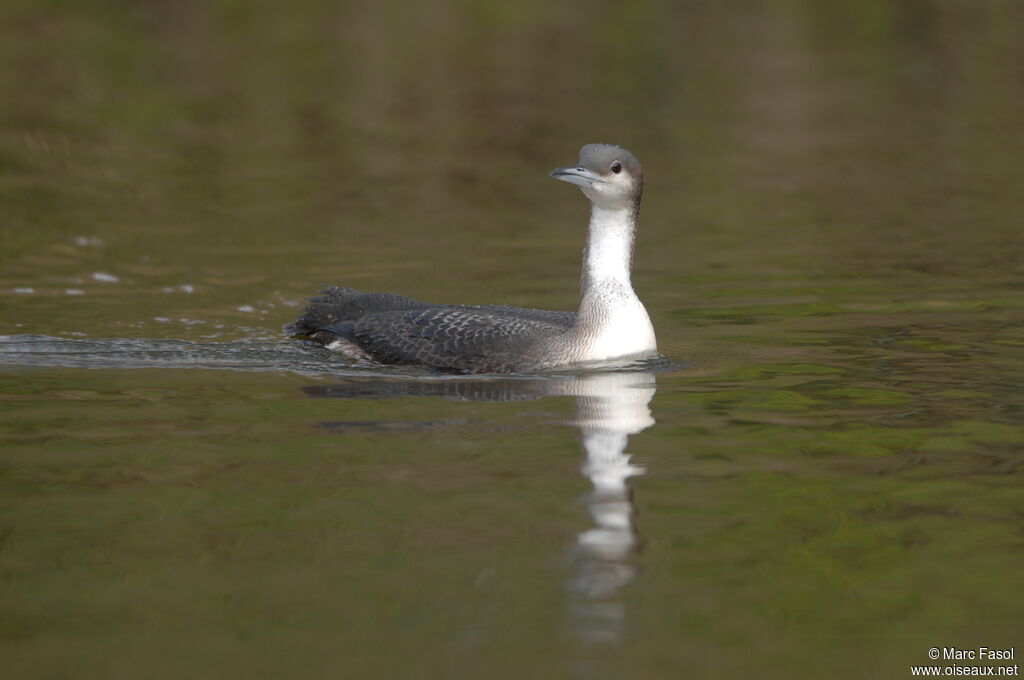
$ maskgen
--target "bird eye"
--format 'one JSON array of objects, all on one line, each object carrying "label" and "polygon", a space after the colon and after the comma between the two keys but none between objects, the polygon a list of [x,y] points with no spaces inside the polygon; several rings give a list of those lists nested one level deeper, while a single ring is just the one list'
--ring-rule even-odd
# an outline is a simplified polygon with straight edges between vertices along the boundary
[{"label": "bird eye", "polygon": [[622,168],[622,164],[618,161],[615,161],[611,164],[610,169],[612,173],[617,174],[621,172]]}]

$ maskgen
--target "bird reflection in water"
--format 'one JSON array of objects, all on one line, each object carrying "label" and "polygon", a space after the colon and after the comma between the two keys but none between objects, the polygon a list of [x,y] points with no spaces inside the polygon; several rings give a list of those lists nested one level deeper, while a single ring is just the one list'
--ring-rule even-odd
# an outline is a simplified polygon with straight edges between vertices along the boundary
[{"label": "bird reflection in water", "polygon": [[[336,384],[304,387],[304,392],[312,398],[403,398],[424,396],[466,401],[517,401],[567,395],[576,398],[576,415],[567,423],[579,428],[584,457],[580,470],[593,487],[583,498],[594,523],[577,535],[571,550],[571,572],[568,579],[570,632],[587,644],[613,643],[621,639],[626,629],[626,611],[618,593],[638,576],[641,540],[634,523],[635,511],[629,479],[644,472],[625,451],[629,436],[640,432],[655,424],[649,406],[657,387],[652,372],[638,371],[601,372],[538,377],[443,379],[434,380],[352,379]],[[388,431],[418,429],[451,429],[470,423],[464,420],[451,419],[440,422],[344,421],[321,423],[324,428],[339,432],[368,428]]]},{"label": "bird reflection in water", "polygon": [[578,534],[574,552],[574,573],[569,583],[572,597],[572,630],[585,641],[594,643],[615,642],[623,636],[626,618],[624,605],[618,598],[619,591],[635,579],[639,568],[636,558],[642,543],[634,523],[635,511],[628,479],[643,473],[643,468],[632,464],[630,455],[625,451],[629,437],[655,424],[648,406],[656,390],[654,376],[648,373],[609,373],[590,376],[577,385],[583,391],[577,395],[577,414],[573,422],[580,430],[584,459],[580,470],[591,482],[593,489],[585,498],[594,526]]}]

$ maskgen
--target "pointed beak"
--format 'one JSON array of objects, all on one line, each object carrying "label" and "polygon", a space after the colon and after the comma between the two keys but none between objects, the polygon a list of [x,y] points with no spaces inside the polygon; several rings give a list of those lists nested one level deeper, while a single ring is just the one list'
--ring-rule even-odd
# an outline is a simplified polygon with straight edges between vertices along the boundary
[{"label": "pointed beak", "polygon": [[575,167],[566,167],[553,170],[550,174],[551,177],[582,186],[589,186],[594,183],[605,182],[599,175],[581,166]]}]

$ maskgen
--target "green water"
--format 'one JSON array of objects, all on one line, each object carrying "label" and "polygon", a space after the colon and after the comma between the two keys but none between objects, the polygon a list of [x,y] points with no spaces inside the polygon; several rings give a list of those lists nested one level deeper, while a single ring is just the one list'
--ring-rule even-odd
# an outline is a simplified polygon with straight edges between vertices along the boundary
[{"label": "green water", "polygon": [[[906,678],[932,647],[1014,647],[1023,655],[1024,287],[1024,4],[1008,0],[489,3],[153,2],[13,0],[0,6],[0,649],[4,678],[352,677],[381,678]],[[406,293],[430,301],[573,308],[587,204],[577,191],[545,176],[597,140],[625,145],[643,160],[647,182],[633,281],[651,313],[666,361],[624,373],[469,379],[357,366],[285,339],[279,329],[321,283]]]}]

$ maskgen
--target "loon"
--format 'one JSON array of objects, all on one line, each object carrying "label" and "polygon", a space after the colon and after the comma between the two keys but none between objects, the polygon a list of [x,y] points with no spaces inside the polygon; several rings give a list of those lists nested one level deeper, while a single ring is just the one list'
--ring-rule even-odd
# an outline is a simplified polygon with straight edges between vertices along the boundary
[{"label": "loon", "polygon": [[307,338],[354,359],[374,361],[383,364],[419,365],[457,373],[512,373],[537,371],[574,365],[648,357],[656,354],[656,338],[648,313],[632,288],[630,275],[633,247],[643,186],[642,165],[630,151],[610,144],[589,144],[582,147],[577,166],[552,170],[550,176],[579,186],[592,205],[581,276],[581,298],[578,312],[552,311],[488,305],[471,306],[424,303],[401,295],[330,287],[313,299],[296,321],[284,328],[290,335]]}]

